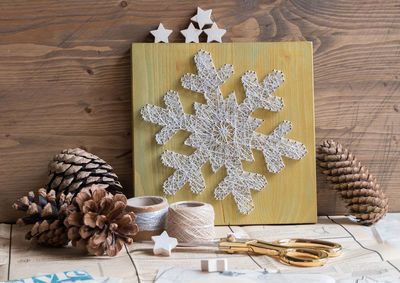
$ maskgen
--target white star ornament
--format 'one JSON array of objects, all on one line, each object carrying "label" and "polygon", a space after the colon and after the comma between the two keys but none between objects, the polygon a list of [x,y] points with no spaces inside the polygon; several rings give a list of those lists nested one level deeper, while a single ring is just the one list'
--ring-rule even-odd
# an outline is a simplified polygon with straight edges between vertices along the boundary
[{"label": "white star ornament", "polygon": [[197,14],[191,18],[191,20],[198,23],[200,29],[202,29],[205,25],[210,24],[214,23],[213,22],[211,19],[211,17],[212,9],[208,10],[202,10],[199,6],[197,9]]},{"label": "white star ornament", "polygon": [[181,30],[181,34],[185,37],[185,43],[191,43],[189,42],[199,43],[199,36],[202,32],[202,30],[196,29],[192,23],[191,22],[189,26],[187,29],[183,30]]},{"label": "white star ornament", "polygon": [[213,23],[211,28],[205,29],[204,31],[207,35],[207,43],[214,41],[220,42],[221,44],[222,40],[222,36],[226,33],[226,30],[224,29],[219,29],[216,23]]},{"label": "white star ornament", "polygon": [[162,42],[166,43],[170,42],[168,40],[169,35],[173,32],[171,31],[173,30],[165,29],[162,23],[160,23],[157,29],[158,30],[153,30],[149,32],[155,37],[154,42],[157,43]]},{"label": "white star ornament", "polygon": [[153,236],[151,237],[154,243],[153,251],[154,255],[172,256],[171,255],[171,250],[175,248],[178,244],[177,238],[169,237],[166,231],[164,231],[161,235],[157,236]]}]

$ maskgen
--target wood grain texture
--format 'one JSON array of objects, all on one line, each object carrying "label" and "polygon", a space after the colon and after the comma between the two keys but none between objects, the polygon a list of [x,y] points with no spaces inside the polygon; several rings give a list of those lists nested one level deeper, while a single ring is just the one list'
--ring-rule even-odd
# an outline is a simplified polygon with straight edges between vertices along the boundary
[{"label": "wood grain texture", "polygon": [[[337,279],[342,279],[346,276],[351,276],[350,272],[344,274],[343,266],[347,266],[350,260],[353,267],[357,268],[357,272],[353,272],[354,280],[359,276],[366,275],[373,279],[382,277],[382,271],[386,270],[391,276],[397,276],[399,264],[398,253],[386,243],[382,243],[368,230],[342,216],[326,217],[320,216],[317,224],[287,225],[216,226],[216,238],[225,237],[229,233],[233,232],[248,238],[271,242],[279,239],[290,238],[300,238],[317,239],[336,242],[343,246],[345,252],[342,256],[329,259],[327,265],[318,269],[300,268],[280,263],[275,257],[245,253],[228,254],[209,247],[179,247],[174,249],[170,257],[154,256],[152,243],[134,242],[132,246],[127,246],[130,258],[124,248],[119,255],[113,258],[105,256],[88,256],[70,245],[60,249],[49,248],[34,245],[24,239],[26,228],[17,227],[13,224],[11,233],[9,224],[0,224],[0,237],[4,237],[8,243],[11,235],[11,251],[7,245],[0,245],[0,252],[10,258],[10,262],[4,262],[4,269],[0,264],[0,271],[6,270],[4,274],[0,273],[0,278],[13,280],[29,277],[39,273],[57,272],[71,270],[87,270],[92,276],[101,277],[114,277],[123,278],[123,283],[153,282],[159,269],[171,267],[182,267],[200,270],[200,259],[208,259],[227,258],[229,270],[265,270],[270,273],[282,273],[309,274],[315,272],[331,276]],[[377,253],[360,248],[360,243],[365,247],[381,252]],[[396,215],[392,215],[388,220],[396,223]],[[382,261],[381,256],[391,261]],[[365,268],[365,265],[372,266],[375,268]]]},{"label": "wood grain texture", "polygon": [[9,265],[9,276],[8,280],[14,280],[31,277],[40,274],[56,273],[73,270],[85,270],[91,275],[97,277],[115,277],[120,278],[125,282],[139,282],[136,272],[131,260],[125,248],[124,247],[116,257],[100,256],[89,256],[70,244],[62,249],[57,249],[49,247],[38,246],[33,244],[29,241],[25,240],[24,236],[26,232],[26,227],[19,227],[13,224],[11,247],[11,255]]},{"label": "wood grain texture", "polygon": [[[0,221],[14,221],[18,216],[9,210],[14,199],[42,185],[46,178],[47,161],[56,153],[66,147],[81,146],[108,161],[115,169],[128,193],[132,191],[131,117],[130,46],[131,42],[152,42],[149,31],[156,28],[161,20],[165,27],[174,30],[170,37],[170,42],[184,42],[178,31],[187,27],[198,6],[204,9],[213,9],[213,17],[219,26],[228,30],[223,41],[312,41],[314,48],[316,142],[329,138],[336,139],[351,149],[378,179],[390,199],[390,211],[400,211],[399,171],[400,167],[400,81],[400,6],[397,0],[369,1],[330,1],[326,0],[308,1],[246,1],[234,0],[208,1],[162,1],[110,0],[86,1],[24,0],[16,1],[6,0],[0,2],[0,201]],[[339,214],[345,211],[342,203],[328,187],[318,171],[318,206],[320,214]]]},{"label": "wood grain texture", "polygon": [[[3,252],[7,260],[4,265],[0,265],[0,271],[5,270],[4,275],[0,273],[0,278],[4,278],[4,280],[14,280],[31,277],[37,274],[54,273],[72,270],[84,270],[94,277],[108,277],[121,278],[125,283],[138,282],[153,282],[159,268],[163,268],[173,266],[184,266],[200,269],[200,259],[221,257],[221,254],[212,249],[205,247],[196,249],[194,253],[192,248],[180,249],[175,250],[170,257],[153,256],[153,243],[141,243],[135,242],[133,245],[124,247],[116,257],[100,256],[92,256],[84,253],[70,244],[62,249],[49,248],[35,245],[24,239],[26,231],[26,227],[17,227],[13,224],[11,239],[11,250],[7,247],[0,246],[0,253]],[[242,254],[230,255],[229,264],[230,268],[259,269],[258,265],[245,253]],[[232,230],[227,226],[216,227],[216,237],[225,237]],[[0,229],[0,237],[7,232],[9,233],[11,224],[1,224]],[[9,254],[11,251],[10,262],[8,262]]]},{"label": "wood grain texture", "polygon": [[188,73],[198,74],[194,61],[195,54],[201,49],[209,52],[217,70],[225,64],[232,64],[235,73],[219,88],[225,100],[233,91],[239,105],[246,97],[241,80],[244,73],[250,70],[255,71],[260,82],[273,70],[281,70],[286,80],[272,95],[283,98],[284,106],[279,112],[258,109],[250,116],[265,120],[256,131],[265,135],[270,135],[283,120],[292,122],[292,130],[284,137],[304,143],[309,152],[299,161],[283,157],[285,168],[277,174],[269,172],[261,151],[253,150],[254,162],[242,162],[244,171],[261,174],[267,179],[268,184],[262,191],[250,190],[255,207],[248,216],[240,213],[231,193],[223,200],[215,200],[214,191],[227,175],[225,165],[213,173],[209,160],[200,168],[207,187],[199,194],[191,193],[188,182],[174,196],[167,196],[169,203],[188,200],[192,200],[210,203],[215,208],[215,225],[281,224],[288,223],[316,223],[316,186],[313,79],[312,46],[311,42],[280,42],[276,43],[170,44],[132,44],[132,106],[134,146],[134,196],[153,195],[163,195],[163,183],[174,174],[174,169],[162,165],[161,156],[164,151],[168,150],[189,156],[195,152],[196,148],[183,145],[190,133],[181,130],[162,146],[156,143],[155,136],[163,127],[144,121],[141,115],[141,109],[148,104],[166,108],[163,97],[170,89],[177,92],[185,113],[194,114],[194,102],[206,103],[204,95],[184,89],[181,85],[181,77]]}]

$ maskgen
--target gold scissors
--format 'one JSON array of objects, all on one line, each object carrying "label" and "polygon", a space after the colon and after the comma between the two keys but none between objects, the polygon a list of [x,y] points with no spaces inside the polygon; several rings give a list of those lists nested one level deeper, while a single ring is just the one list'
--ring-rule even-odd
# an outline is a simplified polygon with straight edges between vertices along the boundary
[{"label": "gold scissors", "polygon": [[260,241],[262,240],[236,238],[233,234],[215,241],[200,242],[180,243],[177,246],[216,246],[221,251],[229,253],[242,252],[248,252],[276,257],[282,262],[291,265],[305,267],[313,267],[325,265],[329,257],[336,257],[341,255],[342,251],[341,245],[333,242],[309,239],[289,239],[279,240],[272,242]]}]

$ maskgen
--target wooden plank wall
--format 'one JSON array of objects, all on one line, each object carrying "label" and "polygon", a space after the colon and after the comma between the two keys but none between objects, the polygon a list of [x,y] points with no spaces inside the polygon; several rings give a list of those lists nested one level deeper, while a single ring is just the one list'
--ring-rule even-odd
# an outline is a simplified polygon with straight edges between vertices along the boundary
[{"label": "wooden plank wall", "polygon": [[[308,40],[314,43],[316,142],[329,138],[336,139],[349,146],[377,177],[390,198],[391,211],[400,211],[400,192],[397,188],[400,181],[400,148],[400,82],[400,4],[396,1],[299,1],[155,1],[113,0],[79,1],[23,0],[17,1],[5,0],[0,3],[0,221],[14,221],[18,215],[10,210],[12,201],[29,190],[43,185],[46,179],[47,161],[62,148],[80,146],[102,157],[114,167],[128,193],[132,193],[132,185],[130,57],[129,52],[131,42],[152,42],[149,31],[156,28],[160,21],[175,32],[170,36],[170,42],[182,42],[183,38],[178,31],[187,27],[198,5],[204,9],[213,9],[214,20],[228,31],[223,41],[285,41]],[[320,214],[338,214],[344,211],[343,205],[328,188],[318,172],[318,197]]]}]

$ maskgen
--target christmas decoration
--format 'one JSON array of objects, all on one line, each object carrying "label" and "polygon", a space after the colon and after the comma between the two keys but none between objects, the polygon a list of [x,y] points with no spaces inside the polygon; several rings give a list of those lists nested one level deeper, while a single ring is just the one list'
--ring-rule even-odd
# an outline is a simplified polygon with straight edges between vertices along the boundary
[{"label": "christmas decoration", "polygon": [[64,223],[68,230],[68,238],[72,241],[72,245],[77,247],[91,254],[99,256],[105,253],[109,256],[116,256],[120,251],[124,244],[132,244],[134,235],[138,232],[138,227],[135,223],[135,215],[132,211],[128,213],[124,212],[127,202],[126,197],[122,194],[113,195],[98,185],[92,185],[91,187],[82,189],[76,196],[67,210],[67,216]]},{"label": "christmas decoration", "polygon": [[153,30],[149,32],[155,37],[155,38],[154,42],[157,43],[161,42],[168,43],[168,39],[169,35],[173,32],[171,31],[173,30],[165,29],[162,23],[160,23],[157,29],[158,30]]},{"label": "christmas decoration", "polygon": [[388,210],[388,200],[374,177],[369,172],[367,168],[363,166],[357,161],[356,157],[340,144],[331,140],[332,141],[325,141],[317,148],[317,158],[321,167],[325,169],[323,172],[327,176],[327,180],[331,183],[332,188],[336,190],[343,201],[346,203],[351,215],[355,217],[357,222],[364,225],[372,225],[384,217]]},{"label": "christmas decoration", "polygon": [[26,216],[17,220],[17,224],[24,225],[33,224],[31,230],[27,232],[25,238],[39,244],[54,246],[64,246],[69,242],[66,229],[63,223],[66,216],[66,212],[67,206],[71,203],[72,195],[71,193],[66,196],[62,192],[57,199],[54,189],[47,194],[45,188],[38,189],[37,199],[35,199],[35,195],[32,191],[28,193],[28,195],[23,197],[13,204],[13,208],[26,212]]},{"label": "christmas decoration", "polygon": [[211,17],[212,9],[208,10],[204,10],[199,7],[197,9],[197,14],[191,18],[191,20],[198,23],[200,29],[203,29],[204,26],[208,24],[212,24],[213,22],[211,19]]},{"label": "christmas decoration", "polygon": [[161,235],[157,236],[152,236],[151,238],[154,243],[153,251],[154,255],[158,255],[171,256],[171,250],[175,248],[178,244],[178,242],[176,238],[170,237],[166,231],[164,231]]},{"label": "christmas decoration", "polygon": [[113,171],[113,168],[100,158],[79,148],[73,149],[65,149],[59,154],[55,155],[53,159],[49,164],[49,175],[47,189],[49,190],[53,189],[59,194],[63,191],[65,195],[69,192],[75,194],[85,187],[89,187],[94,183],[110,192],[115,193],[120,192],[122,188],[117,176]]},{"label": "christmas decoration", "polygon": [[216,23],[213,23],[211,28],[207,29],[204,29],[204,31],[207,35],[207,42],[211,42],[214,41],[222,43],[222,37],[226,32],[226,30],[224,29],[219,29]]},{"label": "christmas decoration", "polygon": [[[193,42],[195,43],[199,43],[199,37],[203,31],[203,28],[206,25],[210,25],[212,24],[211,28],[204,29],[204,31],[207,35],[207,42],[211,42],[214,41],[218,42],[222,42],[222,36],[226,33],[226,29],[219,29],[216,23],[211,20],[211,16],[212,10],[202,10],[199,6],[197,9],[197,14],[191,18],[192,21],[197,23],[200,29],[196,29],[192,22],[189,24],[188,28],[180,31],[185,38],[185,43],[189,43]],[[172,30],[165,29],[162,23],[160,23],[157,29],[149,32],[154,36],[154,43],[164,42],[165,43],[169,43],[168,38],[172,31]]]},{"label": "christmas decoration", "polygon": [[233,65],[225,65],[216,70],[210,53],[201,50],[194,56],[198,74],[186,74],[181,79],[181,83],[184,88],[203,94],[208,104],[194,103],[195,115],[185,114],[177,92],[170,90],[164,97],[167,109],[149,104],[142,108],[141,113],[144,120],[164,127],[156,136],[157,143],[164,144],[176,133],[181,129],[192,133],[184,144],[197,149],[189,156],[166,150],[161,157],[163,164],[176,170],[164,183],[163,187],[166,194],[173,195],[188,182],[193,193],[201,193],[205,188],[205,182],[200,168],[209,160],[214,172],[224,165],[228,174],[217,187],[214,194],[216,199],[225,199],[231,192],[241,214],[249,214],[254,208],[250,190],[262,191],[268,183],[264,175],[247,172],[243,170],[241,161],[255,161],[251,150],[256,149],[262,151],[269,171],[275,173],[280,172],[284,167],[282,156],[298,160],[308,152],[303,144],[285,137],[291,129],[291,122],[284,121],[268,136],[255,131],[263,121],[250,116],[258,108],[274,111],[280,111],[284,106],[283,99],[272,95],[275,91],[284,81],[283,73],[275,70],[266,76],[263,81],[259,84],[256,73],[251,71],[246,72],[241,78],[246,97],[242,103],[238,105],[234,91],[225,100],[219,88],[233,73]]},{"label": "christmas decoration", "polygon": [[199,43],[199,37],[202,32],[202,30],[196,29],[192,23],[191,22],[187,29],[181,30],[181,34],[185,37],[185,43],[191,43],[189,42]]}]

